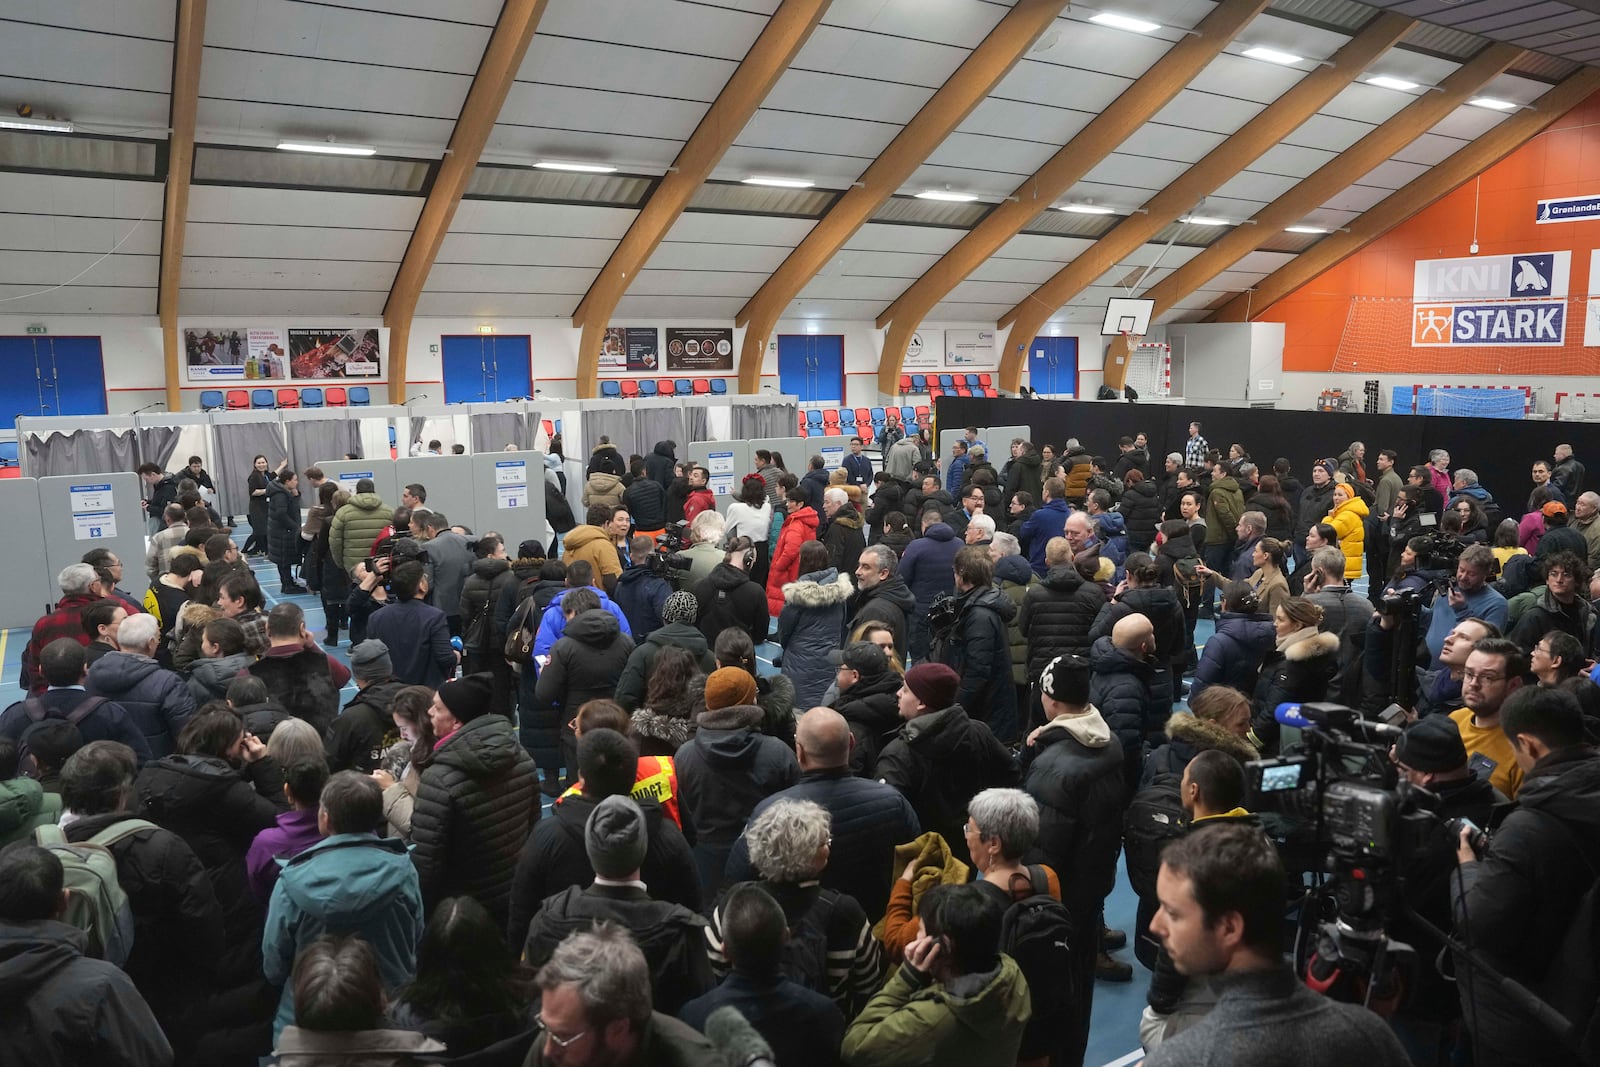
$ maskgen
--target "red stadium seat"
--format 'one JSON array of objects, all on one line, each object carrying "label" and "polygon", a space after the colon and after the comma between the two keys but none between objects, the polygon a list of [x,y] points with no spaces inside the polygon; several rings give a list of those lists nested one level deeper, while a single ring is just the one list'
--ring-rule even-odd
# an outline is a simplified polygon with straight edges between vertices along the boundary
[{"label": "red stadium seat", "polygon": [[324,398],[325,406],[332,407],[341,407],[348,406],[348,396],[345,387],[327,387],[324,392]]},{"label": "red stadium seat", "polygon": [[281,409],[290,408],[298,408],[300,404],[300,395],[298,389],[292,388],[279,388],[276,393],[276,406]]},{"label": "red stadium seat", "polygon": [[239,389],[227,391],[225,404],[228,410],[248,409],[250,405],[249,390]]},{"label": "red stadium seat", "polygon": [[620,384],[622,396],[626,398],[637,398],[639,395],[639,385],[637,381],[632,379],[624,379]]},{"label": "red stadium seat", "polygon": [[675,383],[673,379],[661,379],[657,381],[658,391],[658,395],[665,396],[676,395]]}]

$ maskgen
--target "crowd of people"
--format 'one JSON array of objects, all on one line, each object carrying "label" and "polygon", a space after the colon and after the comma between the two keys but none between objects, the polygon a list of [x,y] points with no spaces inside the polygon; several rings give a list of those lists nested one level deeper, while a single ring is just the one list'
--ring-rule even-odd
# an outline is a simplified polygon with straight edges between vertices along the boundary
[{"label": "crowd of people", "polygon": [[[256,457],[244,548],[209,506],[201,457],[176,474],[143,466],[152,519],[143,592],[103,548],[59,573],[60,598],[22,651],[23,699],[0,714],[0,1012],[18,1063],[397,1064],[897,1064],[1083,1064],[1096,985],[1150,974],[1139,1039],[1151,1064],[1579,1063],[1562,1038],[1476,971],[1486,964],[1588,1025],[1598,987],[1585,931],[1600,827],[1600,687],[1590,677],[1600,616],[1600,501],[1569,445],[1532,463],[1531,487],[1487,486],[1440,449],[1410,467],[1393,451],[1353,443],[1297,479],[1289,463],[1211,447],[1195,423],[1181,449],[1153,459],[1145,433],[1124,435],[1109,458],[1078,441],[986,443],[972,426],[941,457],[926,426],[890,427],[875,463],[858,437],[836,470],[815,454],[798,474],[765,448],[724,506],[671,440],[628,459],[604,437],[589,452],[575,519],[559,460],[546,470],[552,540],[505,541],[452,524],[413,483],[397,503]],[[1286,961],[1309,864],[1302,826],[1250,806],[1247,763],[1297,750],[1277,707],[1324,700],[1398,727],[1388,773],[1435,796],[1433,833],[1399,881],[1419,966],[1363,1007],[1312,991]],[[245,557],[260,552],[277,567],[283,596],[318,595],[327,624],[319,642],[293,599],[270,603]],[[1133,930],[1105,925],[1121,858],[1139,904]]]}]

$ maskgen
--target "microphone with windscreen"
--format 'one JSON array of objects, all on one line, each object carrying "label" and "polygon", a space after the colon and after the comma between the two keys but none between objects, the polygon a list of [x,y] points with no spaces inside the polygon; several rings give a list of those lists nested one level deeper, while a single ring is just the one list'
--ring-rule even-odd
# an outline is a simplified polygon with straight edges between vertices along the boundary
[{"label": "microphone with windscreen", "polygon": [[759,1032],[733,1006],[724,1006],[710,1013],[705,1024],[705,1036],[726,1054],[732,1067],[776,1067],[772,1048]]}]

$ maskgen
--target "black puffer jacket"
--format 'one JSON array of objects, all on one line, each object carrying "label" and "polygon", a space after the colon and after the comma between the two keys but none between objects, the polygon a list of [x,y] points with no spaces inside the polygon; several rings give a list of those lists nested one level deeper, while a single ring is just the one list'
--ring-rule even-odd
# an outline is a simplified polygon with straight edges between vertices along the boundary
[{"label": "black puffer jacket", "polygon": [[1016,611],[1012,601],[990,584],[960,594],[956,600],[957,615],[947,634],[936,637],[930,658],[947,664],[962,678],[956,701],[962,706],[979,710],[980,719],[996,724],[1003,740],[1013,741],[1011,734],[1016,728],[1016,693],[1012,678],[1009,624]]},{"label": "black puffer jacket", "polygon": [[1167,741],[1152,750],[1146,759],[1140,785],[1148,784],[1160,775],[1181,776],[1188,764],[1200,751],[1221,750],[1243,763],[1256,759],[1258,755],[1246,739],[1230,733],[1215,722],[1199,719],[1187,711],[1177,711],[1169,718],[1165,730]]},{"label": "black puffer jacket", "polygon": [[1122,745],[1125,763],[1132,767],[1131,781],[1136,783],[1146,740],[1159,744],[1172,709],[1170,677],[1161,664],[1140,658],[1131,651],[1114,646],[1110,637],[1101,637],[1091,648],[1090,700],[1099,710]]},{"label": "black puffer jacket", "polygon": [[742,705],[701,712],[694,737],[676,755],[683,816],[694,826],[698,850],[703,844],[729,846],[744,828],[750,812],[760,800],[797,782],[800,773],[794,753],[781,742],[760,732],[764,711],[756,705]]},{"label": "black puffer jacket", "polygon": [[1130,588],[1103,606],[1088,634],[1091,645],[1103,637],[1109,638],[1116,623],[1130,614],[1138,613],[1149,619],[1153,626],[1156,644],[1156,659],[1169,662],[1184,653],[1188,635],[1182,606],[1174,590],[1161,586]]},{"label": "black puffer jacket", "polygon": [[1036,450],[1026,450],[1023,455],[1007,463],[1003,494],[1006,503],[1018,492],[1027,492],[1036,503],[1041,499],[1044,476],[1042,472],[1042,458]]},{"label": "black puffer jacket", "polygon": [[[498,609],[508,589],[513,589],[520,583],[507,559],[483,558],[474,561],[471,572],[462,585],[457,610],[460,615],[464,641],[469,635],[473,622],[486,607],[489,612],[487,630],[484,643],[478,648],[468,647],[465,652],[484,656],[503,650],[505,638],[505,627],[509,620],[499,621]],[[448,613],[449,607],[442,606]]]},{"label": "black puffer jacket", "polygon": [[[651,453],[645,457],[647,476],[661,485],[665,489],[673,482],[673,470],[676,462],[675,447],[672,441],[660,441],[655,444]],[[618,470],[616,474],[621,475],[626,472]]]},{"label": "black puffer jacket", "polygon": [[724,561],[716,566],[693,591],[698,604],[697,627],[708,643],[713,643],[723,629],[731,627],[742,629],[750,635],[753,644],[758,646],[768,640],[770,625],[769,604],[765,589],[740,568]]},{"label": "black puffer jacket", "polygon": [[1157,525],[1161,522],[1162,502],[1155,483],[1143,480],[1127,488],[1118,508],[1125,520],[1130,551],[1146,552],[1154,542]]},{"label": "black puffer jacket", "polygon": [[298,494],[290,492],[280,481],[268,482],[267,491],[268,523],[267,530],[268,556],[276,563],[295,562],[299,549],[299,537],[301,525],[301,508]]},{"label": "black puffer jacket", "polygon": [[1264,657],[1274,648],[1275,636],[1272,622],[1266,615],[1225,612],[1218,615],[1214,634],[1207,640],[1195,673],[1188,699],[1192,701],[1206,688],[1213,685],[1229,686],[1248,695],[1253,691]]},{"label": "black puffer jacket", "polygon": [[915,598],[903,579],[897,572],[872,588],[859,590],[852,596],[848,609],[849,617],[848,630],[852,632],[860,625],[868,621],[879,621],[890,627],[893,633],[896,651],[904,662],[909,620],[915,608]]},{"label": "black puffer jacket", "polygon": [[851,688],[839,694],[831,705],[848,723],[854,742],[850,767],[854,773],[866,777],[873,775],[879,753],[900,726],[898,711],[898,693],[904,678],[891,670],[876,678],[860,677]]},{"label": "black puffer jacket", "polygon": [[518,741],[509,719],[488,713],[471,720],[438,744],[427,768],[422,771],[412,817],[412,860],[417,868],[425,904],[431,907],[447,896],[471,894],[502,922],[505,917],[519,851],[541,813],[535,763]]},{"label": "black puffer jacket", "polygon": [[383,750],[400,739],[398,729],[389,711],[393,699],[406,685],[401,681],[391,678],[369,684],[347,703],[326,732],[325,749],[330,771],[353,770],[368,773],[380,767]]},{"label": "black puffer jacket", "polygon": [[854,507],[842,506],[829,521],[823,541],[829,552],[831,564],[842,574],[853,575],[866,543],[863,531],[863,520],[861,515]]},{"label": "black puffer jacket", "polygon": [[[629,711],[642,707],[648,688],[649,679],[657,657],[663,648],[673,646],[685,649],[697,658],[702,672],[708,675],[715,669],[715,661],[709,649],[706,636],[688,623],[672,622],[654,630],[633,648],[615,687],[615,700]],[[758,593],[765,611],[764,594]]]},{"label": "black puffer jacket", "polygon": [[1092,709],[1087,714],[1060,717],[1045,725],[1022,754],[1026,765],[1023,787],[1039,804],[1039,835],[1026,860],[1050,865],[1059,875],[1063,903],[1076,913],[1094,913],[1115,884],[1124,791],[1124,751],[1101,713]]},{"label": "black puffer jacket", "polygon": [[1332,509],[1334,483],[1330,481],[1321,486],[1311,485],[1306,486],[1301,495],[1298,514],[1294,530],[1295,544],[1304,545],[1307,532],[1312,525],[1323,522]]},{"label": "black puffer jacket", "polygon": [[559,722],[569,720],[581,705],[591,699],[612,697],[634,647],[632,639],[622,633],[616,617],[602,607],[580,613],[568,621],[561,637],[551,648],[549,661],[539,673],[535,689],[535,699],[542,708],[560,708]]},{"label": "black puffer jacket", "polygon": [[957,860],[971,864],[963,830],[969,800],[983,788],[1015,786],[1020,778],[1015,760],[983,723],[972,720],[959,703],[947,708],[924,714],[906,723],[881,753],[876,771],[880,780],[898,789],[910,802],[924,831],[935,831],[945,838]]},{"label": "black puffer jacket", "polygon": [[[224,916],[209,876],[194,852],[178,835],[163,829],[137,830],[108,846],[116,862],[118,883],[127,895],[135,926],[134,946],[124,968],[167,1030],[208,992],[224,949]],[[87,816],[75,820],[64,830],[68,842],[81,842],[125,820],[137,818],[131,811]]]},{"label": "black puffer jacket", "polygon": [[[595,875],[585,847],[585,823],[601,799],[580,793],[562,797],[552,808],[552,819],[540,821],[522,842],[515,863],[515,876],[509,904],[508,942],[519,945],[527,936],[531,919],[543,900],[572,886],[589,886]],[[678,904],[698,913],[703,899],[690,850],[682,832],[655,801],[637,799],[644,816],[647,846],[640,877],[648,886],[653,899]]]},{"label": "black puffer jacket", "polygon": [[229,943],[255,935],[262,915],[246,883],[245,854],[257,833],[275,825],[277,816],[285,809],[281,772],[270,755],[237,770],[222,759],[189,755],[172,755],[146,763],[134,783],[140,815],[182,838],[203,865],[224,911]]},{"label": "black puffer jacket", "polygon": [[600,472],[622,477],[628,472],[623,455],[612,443],[594,445],[584,475]]},{"label": "black puffer jacket", "polygon": [[104,654],[90,667],[85,688],[90,695],[103,697],[120,705],[143,736],[152,754],[158,757],[173,753],[178,735],[195,711],[194,697],[180,675],[163,667],[155,660],[147,656],[118,651]]},{"label": "black puffer jacket", "polygon": [[651,478],[636,479],[623,493],[623,503],[627,507],[635,529],[642,531],[654,531],[664,529],[666,522],[666,491],[663,485]]},{"label": "black puffer jacket", "polygon": [[1098,584],[1084,580],[1070,562],[1052,567],[1040,582],[1028,590],[1019,611],[1019,625],[1027,638],[1029,647],[1028,668],[1030,677],[1035,677],[1051,659],[1064,654],[1087,655],[1092,644],[1089,635],[1099,611],[1106,602],[1105,594]]},{"label": "black puffer jacket", "polygon": [[1290,635],[1295,640],[1282,650],[1275,649],[1267,654],[1254,690],[1252,725],[1253,738],[1266,755],[1277,754],[1279,727],[1274,712],[1281,702],[1319,702],[1326,698],[1329,686],[1338,669],[1339,640],[1335,634],[1324,632],[1310,632],[1309,628]]},{"label": "black puffer jacket", "polygon": [[848,575],[829,568],[800,575],[798,580],[783,585],[784,606],[779,616],[775,639],[783,648],[782,673],[794,683],[797,703],[804,709],[820,702],[836,673],[836,667],[830,662],[829,654],[840,647],[844,633],[846,604],[854,589]]}]

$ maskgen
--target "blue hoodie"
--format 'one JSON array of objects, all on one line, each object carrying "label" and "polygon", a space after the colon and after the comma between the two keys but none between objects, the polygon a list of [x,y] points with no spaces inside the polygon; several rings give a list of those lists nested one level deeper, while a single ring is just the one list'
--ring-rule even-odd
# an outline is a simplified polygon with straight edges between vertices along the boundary
[{"label": "blue hoodie", "polygon": [[1113,562],[1117,571],[1116,580],[1120,580],[1124,572],[1124,565],[1129,554],[1128,538],[1124,516],[1117,511],[1102,513],[1094,518],[1096,536],[1101,544],[1101,555]]},{"label": "blue hoodie", "polygon": [[1045,576],[1049,569],[1045,561],[1046,546],[1049,540],[1064,535],[1065,522],[1072,512],[1070,505],[1064,500],[1051,500],[1041,505],[1024,523],[1019,534],[1019,540],[1027,553],[1034,572],[1041,577]]},{"label": "blue hoodie", "polygon": [[274,1044],[284,1027],[294,1023],[293,994],[289,980],[297,952],[323,934],[355,934],[373,947],[384,984],[391,996],[414,977],[416,950],[425,926],[419,878],[403,841],[380,838],[373,834],[335,834],[284,863],[270,901],[263,938],[263,964],[266,981],[283,988],[274,1025]]},{"label": "blue hoodie", "polygon": [[[543,613],[536,635],[533,651],[534,656],[548,655],[552,647],[563,634],[567,621],[560,607],[567,590],[563,590],[552,600]],[[616,617],[620,625],[622,633],[631,637],[632,633],[628,619],[620,607],[601,590],[595,589],[603,608]]]}]

